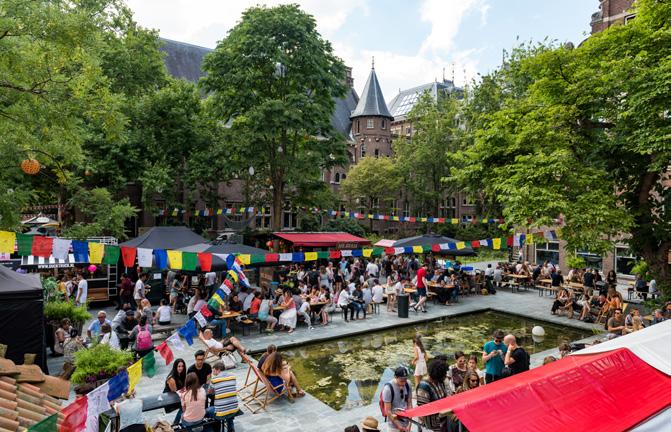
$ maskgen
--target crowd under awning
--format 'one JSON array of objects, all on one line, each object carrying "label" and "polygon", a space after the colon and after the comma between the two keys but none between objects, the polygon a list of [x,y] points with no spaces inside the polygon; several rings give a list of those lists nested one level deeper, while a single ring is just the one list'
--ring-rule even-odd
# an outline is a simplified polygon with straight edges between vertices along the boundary
[{"label": "crowd under awning", "polygon": [[648,421],[652,424],[668,418],[668,408],[671,404],[671,377],[668,373],[671,360],[668,354],[668,336],[671,332],[671,322],[665,322],[635,333],[593,347],[544,366],[471,390],[406,411],[400,416],[417,417],[440,413],[452,413],[471,431],[487,430],[508,431],[563,431],[584,430],[597,431],[646,430]]},{"label": "crowd under awning", "polygon": [[340,232],[321,232],[299,233],[287,233],[281,232],[272,234],[289,243],[294,247],[322,248],[355,249],[372,244],[369,240],[348,233]]}]

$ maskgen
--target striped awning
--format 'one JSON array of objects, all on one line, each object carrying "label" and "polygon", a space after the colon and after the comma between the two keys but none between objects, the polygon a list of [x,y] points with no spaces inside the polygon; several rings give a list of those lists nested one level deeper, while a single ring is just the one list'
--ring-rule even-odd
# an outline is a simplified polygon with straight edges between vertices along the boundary
[{"label": "striped awning", "polygon": [[41,269],[73,267],[76,263],[74,254],[69,254],[66,260],[54,258],[53,256],[48,257],[31,256],[33,255],[22,257],[21,264],[22,267],[36,267]]}]

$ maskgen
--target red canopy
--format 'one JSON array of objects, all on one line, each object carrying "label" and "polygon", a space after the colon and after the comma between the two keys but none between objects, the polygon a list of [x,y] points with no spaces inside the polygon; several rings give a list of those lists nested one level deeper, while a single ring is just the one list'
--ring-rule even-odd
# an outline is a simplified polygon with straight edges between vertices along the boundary
[{"label": "red canopy", "polygon": [[402,414],[407,417],[418,417],[451,410],[470,431],[550,431],[554,432],[582,430],[597,431],[622,431],[633,427],[671,404],[671,378],[643,361],[626,348],[599,354],[568,357],[541,367],[462,393],[409,410]]},{"label": "red canopy", "polygon": [[295,246],[314,247],[341,247],[343,249],[355,249],[361,246],[370,245],[371,242],[367,239],[355,236],[348,233],[334,232],[325,232],[321,233],[274,233],[274,235],[291,243]]}]

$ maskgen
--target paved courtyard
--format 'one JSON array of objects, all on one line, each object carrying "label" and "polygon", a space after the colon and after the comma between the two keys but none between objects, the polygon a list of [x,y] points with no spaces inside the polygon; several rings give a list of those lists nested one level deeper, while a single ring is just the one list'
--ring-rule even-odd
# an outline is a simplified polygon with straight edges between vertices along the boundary
[{"label": "paved courtyard", "polygon": [[[334,314],[332,323],[325,327],[318,326],[309,331],[303,324],[292,334],[277,332],[271,335],[261,334],[254,330],[247,336],[235,333],[252,352],[255,358],[270,344],[275,344],[281,350],[294,346],[418,323],[444,317],[489,310],[512,313],[534,319],[591,330],[597,326],[562,317],[552,316],[549,311],[552,300],[550,296],[540,297],[536,291],[513,293],[501,291],[496,296],[473,296],[462,298],[459,304],[449,306],[429,304],[428,313],[415,313],[411,311],[408,319],[401,319],[394,313],[387,313],[383,304],[381,312],[364,320],[346,323],[340,314]],[[274,402],[267,411],[256,414],[246,413],[236,420],[236,430],[244,432],[271,429],[278,431],[338,431],[358,422],[366,416],[370,415],[382,420],[377,403],[346,410],[337,411],[308,394],[292,403],[283,399]],[[137,395],[141,397],[159,393],[163,390],[165,377],[170,370],[158,355],[156,376],[152,378],[143,376],[137,387]],[[192,362],[195,350],[204,349],[204,345],[197,339],[191,347],[187,346],[184,352],[174,351],[175,357],[183,357],[189,366]],[[151,424],[160,419],[173,420],[174,413],[166,414],[160,410],[145,413],[146,418]],[[555,349],[532,355],[532,368],[540,364],[545,356],[558,353]],[[242,363],[235,369],[230,371],[236,375],[240,388],[248,370]],[[50,359],[50,368],[53,374],[60,370],[58,359]],[[111,308],[107,312],[113,316],[114,312]]]}]

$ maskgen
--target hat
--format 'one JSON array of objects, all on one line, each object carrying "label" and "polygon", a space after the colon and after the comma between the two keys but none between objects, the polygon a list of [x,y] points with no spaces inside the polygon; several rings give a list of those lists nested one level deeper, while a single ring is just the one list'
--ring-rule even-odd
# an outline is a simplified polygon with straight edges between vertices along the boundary
[{"label": "hat", "polygon": [[362,421],[361,426],[362,431],[379,432],[378,426],[378,422],[375,418],[371,416],[368,416]]},{"label": "hat", "polygon": [[407,378],[408,376],[408,371],[406,367],[401,366],[397,368],[396,368],[394,372],[394,376],[398,378]]}]

